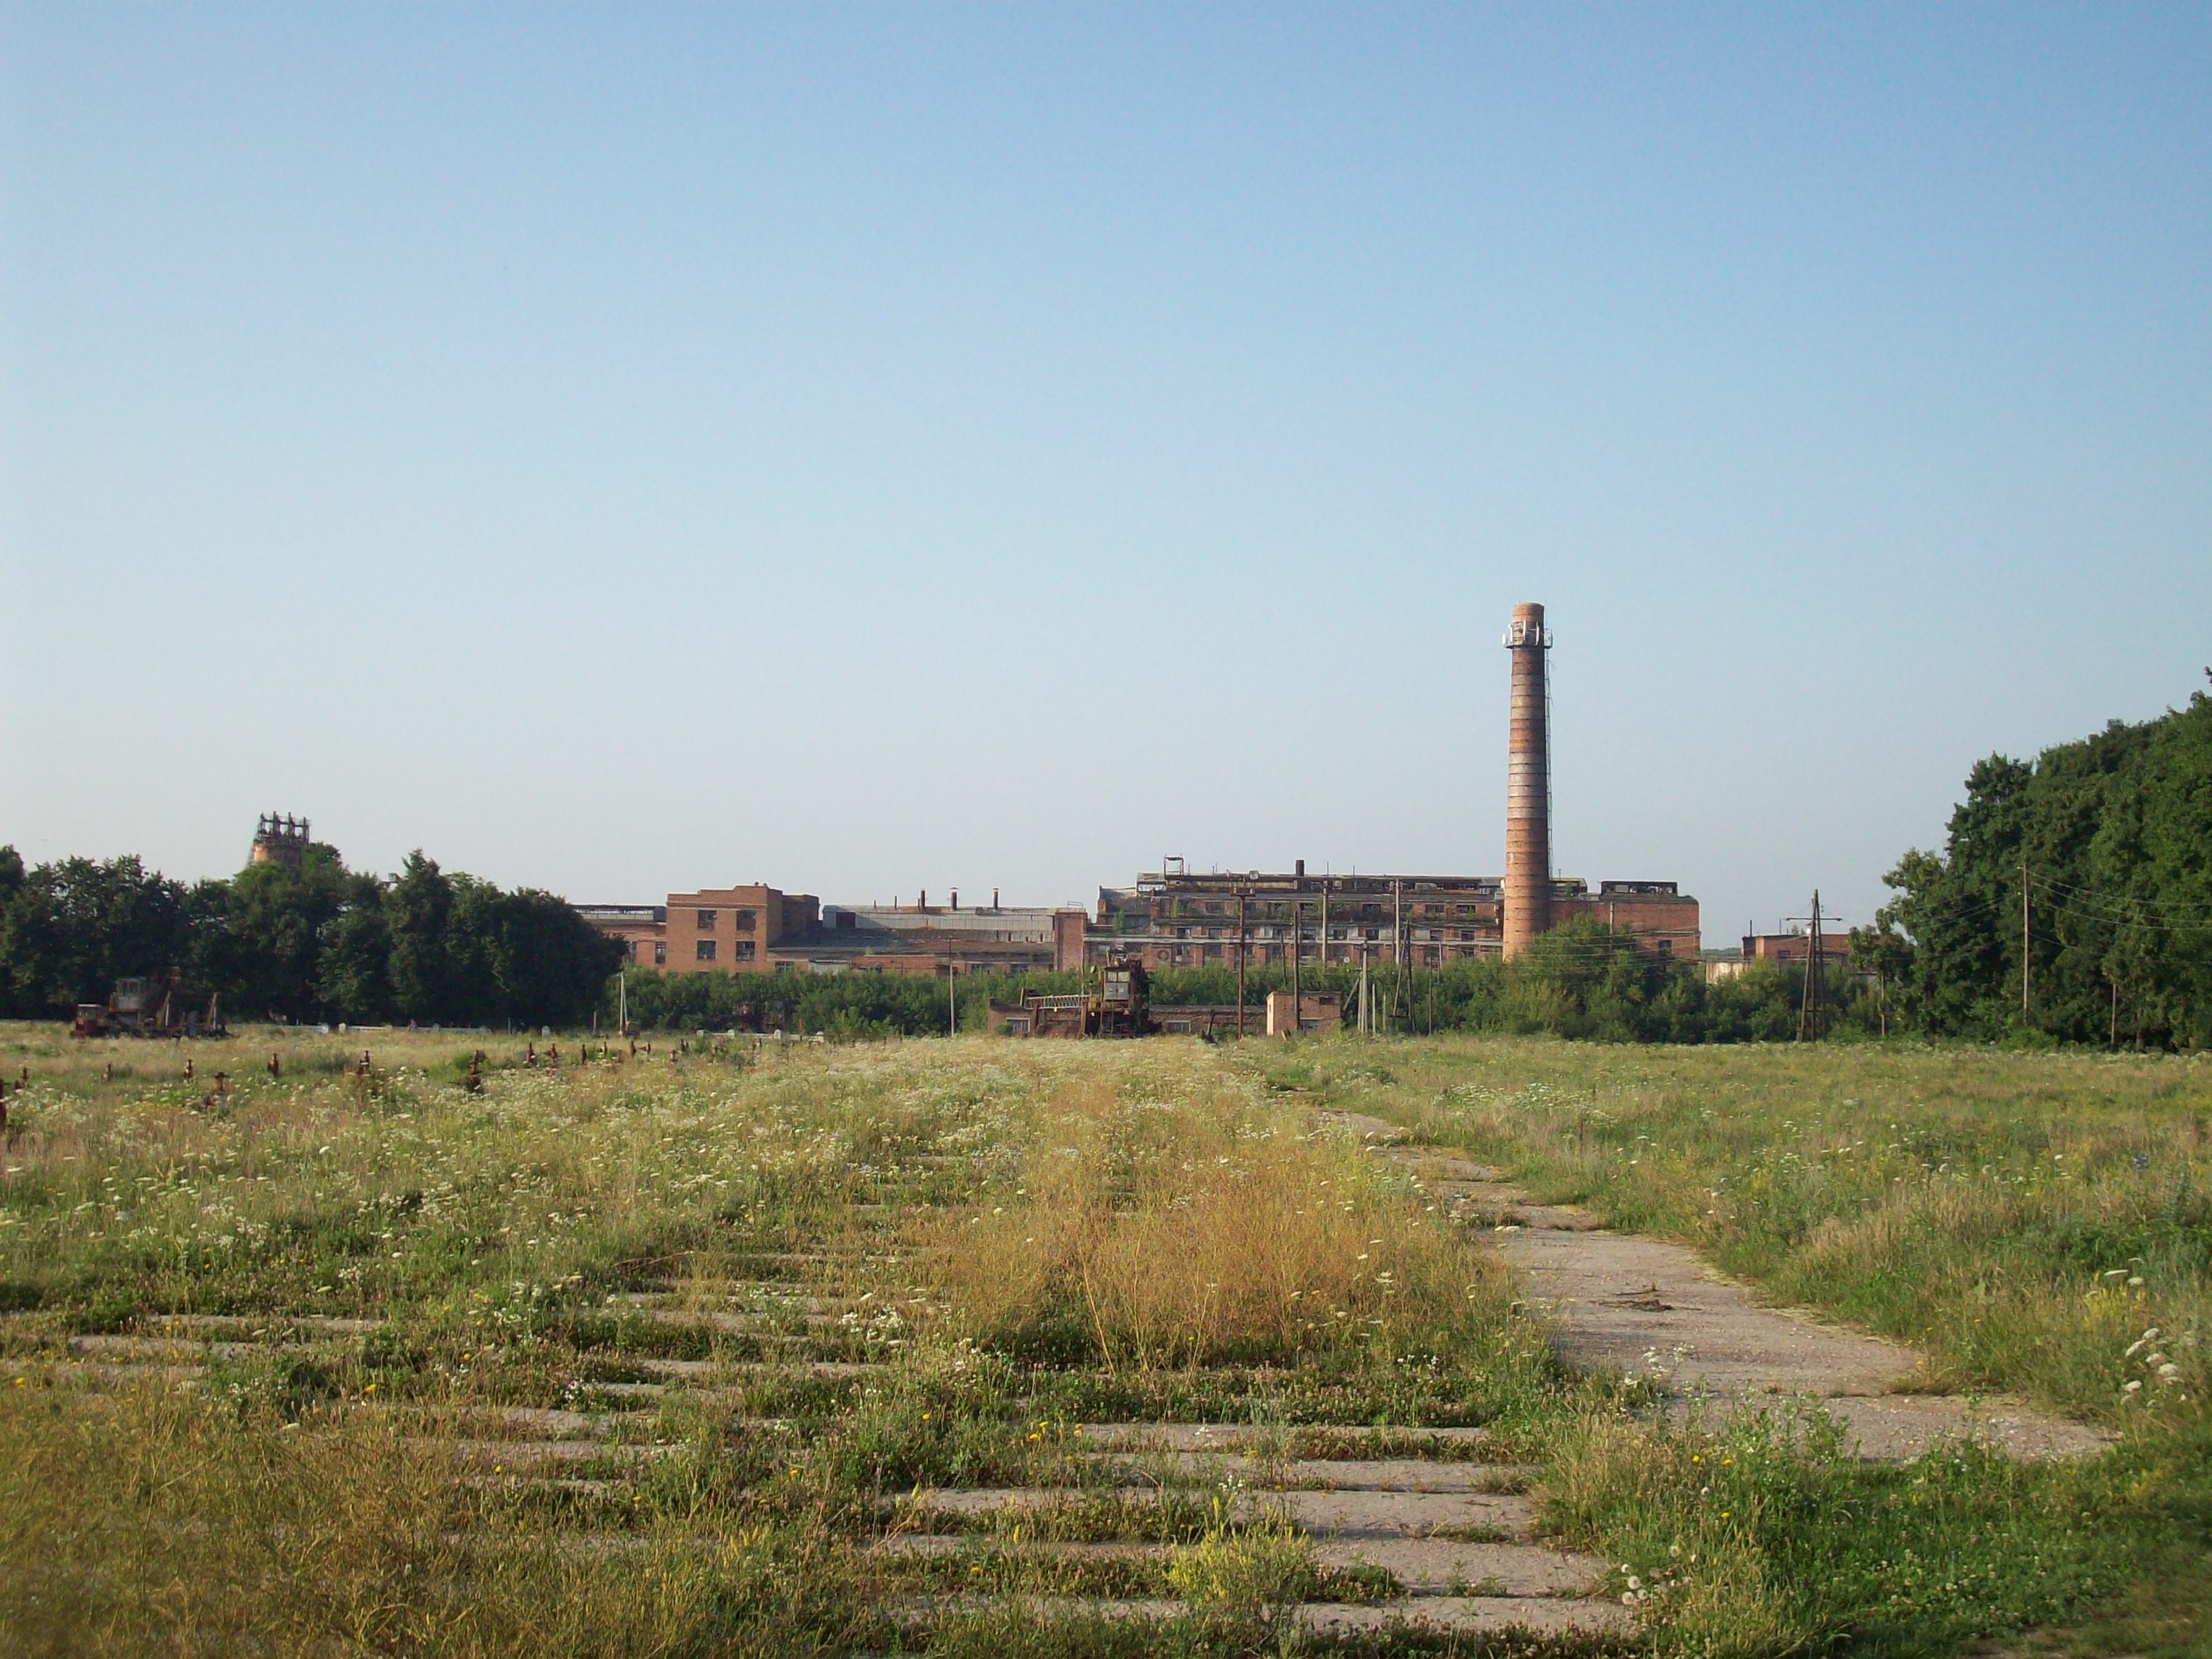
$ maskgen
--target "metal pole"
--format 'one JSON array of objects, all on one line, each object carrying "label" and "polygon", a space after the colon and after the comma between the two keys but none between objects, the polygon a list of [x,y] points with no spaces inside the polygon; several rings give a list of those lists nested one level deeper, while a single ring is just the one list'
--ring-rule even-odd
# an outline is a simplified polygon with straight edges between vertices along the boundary
[{"label": "metal pole", "polygon": [[1406,969],[1404,959],[1406,939],[1403,921],[1402,879],[1393,878],[1393,944],[1394,983],[1391,1009],[1394,1020],[1404,1006],[1406,989]]},{"label": "metal pole", "polygon": [[1292,972],[1293,1006],[1291,1031],[1295,1034],[1301,1030],[1303,1012],[1301,968],[1302,961],[1302,897],[1298,896],[1303,884],[1301,880],[1291,901],[1292,920],[1291,960]]},{"label": "metal pole", "polygon": [[2030,1011],[2031,938],[2030,923],[2030,905],[2027,860],[2022,858],[2022,979],[2021,1011],[2024,1021],[2028,1018]]},{"label": "metal pole", "polygon": [[1237,1034],[1240,1040],[1245,1036],[1246,963],[1247,953],[1246,890],[1241,884],[1237,892]]},{"label": "metal pole", "polygon": [[958,1019],[957,993],[957,963],[948,960],[948,995],[949,1014],[948,1036],[957,1036]]},{"label": "metal pole", "polygon": [[622,1033],[627,1033],[626,969],[618,972],[619,988],[618,993],[619,1019]]}]

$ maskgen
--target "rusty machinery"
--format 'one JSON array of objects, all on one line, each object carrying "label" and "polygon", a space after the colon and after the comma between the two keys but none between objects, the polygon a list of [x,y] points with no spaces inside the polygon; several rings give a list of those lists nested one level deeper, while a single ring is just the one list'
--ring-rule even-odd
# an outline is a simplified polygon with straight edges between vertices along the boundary
[{"label": "rusty machinery", "polygon": [[219,993],[207,993],[202,1007],[200,990],[185,983],[179,969],[172,967],[165,976],[118,978],[106,1004],[77,1004],[70,1034],[79,1037],[126,1036],[152,1038],[220,1037],[228,1035],[221,1012]]},{"label": "rusty machinery", "polygon": [[1150,1034],[1153,1029],[1148,1006],[1149,977],[1139,959],[1133,957],[1117,956],[1109,957],[1101,969],[1098,991],[1091,998],[1086,1020],[1086,1034],[1102,1036],[1139,1036]]},{"label": "rusty machinery", "polygon": [[993,1007],[994,1017],[1003,1018],[1008,1034],[1043,1037],[1121,1037],[1149,1036],[1158,1030],[1148,1003],[1149,979],[1142,963],[1133,957],[1115,956],[1100,966],[1096,988],[1088,985],[1081,994],[1052,994],[1025,991],[1018,1006]]}]

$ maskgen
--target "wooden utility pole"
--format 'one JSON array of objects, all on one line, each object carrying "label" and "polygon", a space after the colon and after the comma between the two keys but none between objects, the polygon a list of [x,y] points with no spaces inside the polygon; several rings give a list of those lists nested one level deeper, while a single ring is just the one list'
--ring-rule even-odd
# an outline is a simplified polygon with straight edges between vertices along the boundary
[{"label": "wooden utility pole", "polygon": [[1824,988],[1825,971],[1820,896],[1817,889],[1814,893],[1810,924],[1811,929],[1803,990],[1802,994],[1798,1041],[1818,1041],[1821,1034],[1821,995]]},{"label": "wooden utility pole", "polygon": [[1366,1038],[1374,1035],[1370,999],[1370,948],[1364,939],[1361,945],[1358,988],[1358,1024],[1360,1035]]},{"label": "wooden utility pole", "polygon": [[2030,903],[2027,861],[2023,855],[2021,866],[2022,875],[2022,979],[2021,1011],[2024,1022],[2029,1018],[2031,988],[2031,949]]},{"label": "wooden utility pole", "polygon": [[957,991],[957,963],[948,960],[948,1035],[957,1036],[958,1030],[958,1017]]},{"label": "wooden utility pole", "polygon": [[1240,1040],[1245,1036],[1246,967],[1247,951],[1246,890],[1241,884],[1237,890],[1237,1034]]},{"label": "wooden utility pole", "polygon": [[1328,881],[1325,877],[1321,888],[1318,960],[1324,969],[1329,962],[1328,887]]},{"label": "wooden utility pole", "polygon": [[1291,951],[1293,997],[1293,1016],[1291,1030],[1293,1034],[1302,1030],[1302,896],[1303,880],[1301,877],[1291,901]]}]

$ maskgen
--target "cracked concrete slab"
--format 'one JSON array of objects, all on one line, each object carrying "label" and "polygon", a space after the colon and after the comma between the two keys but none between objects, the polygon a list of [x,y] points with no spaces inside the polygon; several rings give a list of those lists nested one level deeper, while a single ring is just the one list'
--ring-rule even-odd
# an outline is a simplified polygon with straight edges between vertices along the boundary
[{"label": "cracked concrete slab", "polygon": [[1319,1540],[1313,1548],[1316,1563],[1329,1568],[1375,1567],[1389,1571],[1410,1595],[1421,1595],[1470,1592],[1504,1596],[1587,1595],[1604,1577],[1607,1564],[1595,1557],[1556,1551],[1528,1543],[1479,1543],[1425,1538],[1371,1539]]},{"label": "cracked concrete slab", "polygon": [[1324,1440],[1334,1446],[1355,1448],[1380,1438],[1397,1441],[1409,1438],[1455,1446],[1469,1446],[1491,1440],[1491,1431],[1477,1426],[1406,1428],[1372,1428],[1353,1425],[1266,1425],[1230,1423],[1085,1423],[1077,1429],[1081,1443],[1095,1449],[1233,1450],[1293,1441]]},{"label": "cracked concrete slab", "polygon": [[1612,1232],[1530,1229],[1498,1234],[1498,1243],[1556,1317],[1558,1349],[1566,1362],[1585,1370],[1613,1369],[1634,1376],[1658,1369],[1674,1386],[1723,1393],[1879,1394],[1916,1379],[1919,1358],[1900,1345],[1816,1323],[1809,1317],[1759,1305],[1745,1286],[1721,1277],[1684,1246]]},{"label": "cracked concrete slab", "polygon": [[1311,1634],[1333,1635],[1380,1632],[1398,1625],[1447,1634],[1492,1634],[1517,1629],[1549,1636],[1573,1632],[1619,1632],[1633,1627],[1634,1613],[1617,1603],[1583,1599],[1531,1597],[1444,1596],[1365,1604],[1310,1604],[1298,1609],[1300,1625]]},{"label": "cracked concrete slab", "polygon": [[2016,1399],[1970,1401],[1917,1392],[1927,1381],[1924,1358],[1907,1346],[1827,1323],[1807,1310],[1766,1305],[1683,1244],[1607,1230],[1598,1218],[1575,1206],[1536,1204],[1494,1170],[1401,1142],[1376,1146],[1376,1154],[1419,1175],[1441,1176],[1433,1188],[1454,1204],[1499,1219],[1486,1236],[1521,1272],[1553,1321],[1554,1348],[1567,1364],[1585,1371],[1613,1370],[1658,1382],[1676,1395],[1707,1394],[1730,1401],[1791,1395],[1813,1396],[1845,1425],[1863,1458],[1905,1461],[1947,1438],[1969,1438],[2027,1461],[2091,1456],[2116,1441],[2109,1431],[2061,1419]]},{"label": "cracked concrete slab", "polygon": [[1318,1536],[1422,1537],[1449,1532],[1477,1533],[1516,1537],[1528,1535],[1534,1519],[1534,1502],[1525,1496],[1454,1492],[1299,1491],[1251,1495],[1245,1501],[1256,1512],[1276,1515]]}]

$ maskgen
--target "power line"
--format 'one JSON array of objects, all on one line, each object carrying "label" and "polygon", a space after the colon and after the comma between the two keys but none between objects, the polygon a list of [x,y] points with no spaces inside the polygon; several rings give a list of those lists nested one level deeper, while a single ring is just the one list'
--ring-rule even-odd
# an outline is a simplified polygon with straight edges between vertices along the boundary
[{"label": "power line", "polygon": [[[2191,931],[2212,927],[2212,916],[2180,921],[2172,919],[2175,913],[2154,910],[2144,902],[2123,895],[2113,895],[2038,877],[2035,884],[2054,896],[2060,907],[2100,920],[2168,931]],[[2113,904],[2135,906],[2141,914],[2098,908]]]}]

